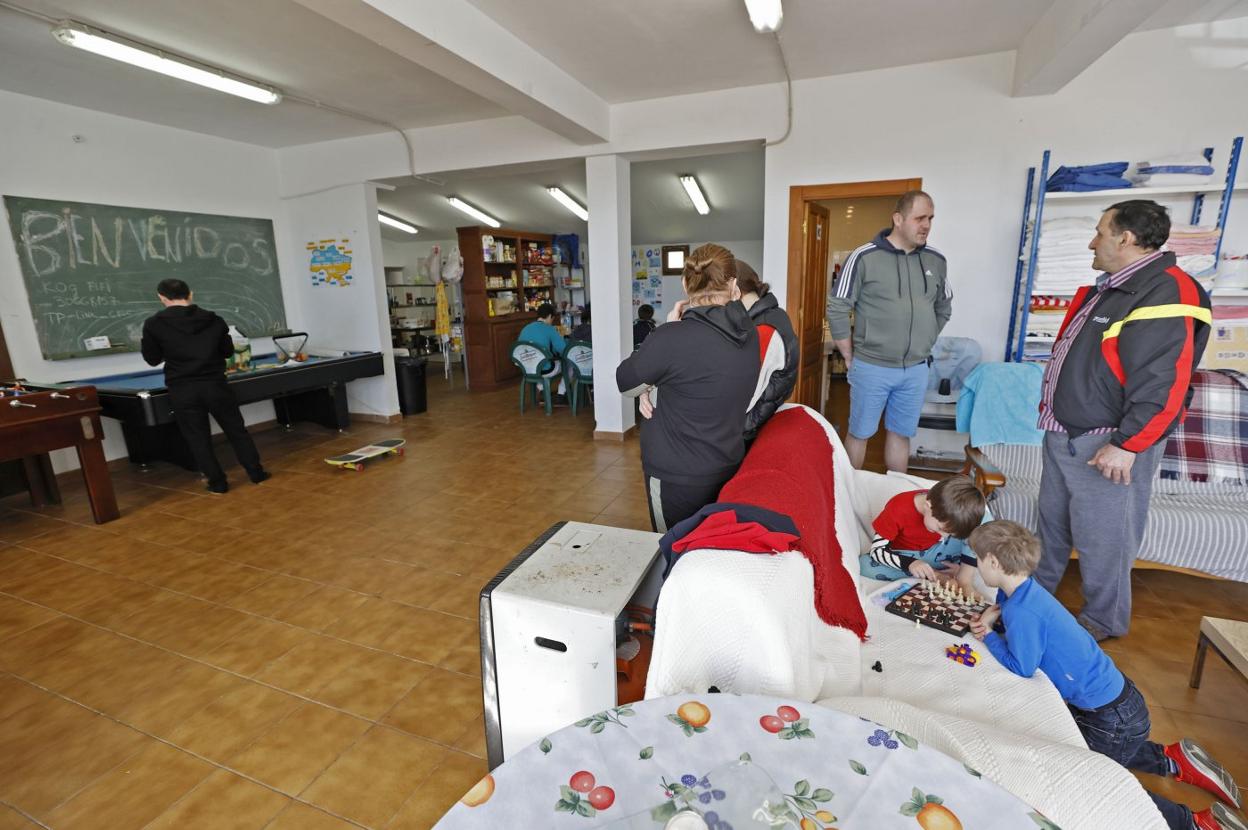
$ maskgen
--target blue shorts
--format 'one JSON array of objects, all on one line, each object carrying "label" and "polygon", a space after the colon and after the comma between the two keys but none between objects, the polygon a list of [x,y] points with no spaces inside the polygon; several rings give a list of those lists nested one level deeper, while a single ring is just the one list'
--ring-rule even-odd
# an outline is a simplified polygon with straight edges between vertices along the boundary
[{"label": "blue shorts", "polygon": [[915,436],[927,388],[929,368],[926,362],[904,368],[880,367],[854,356],[847,378],[851,388],[848,432],[854,437],[863,440],[870,438],[878,429],[881,413],[885,415],[885,428],[890,432],[907,438]]}]

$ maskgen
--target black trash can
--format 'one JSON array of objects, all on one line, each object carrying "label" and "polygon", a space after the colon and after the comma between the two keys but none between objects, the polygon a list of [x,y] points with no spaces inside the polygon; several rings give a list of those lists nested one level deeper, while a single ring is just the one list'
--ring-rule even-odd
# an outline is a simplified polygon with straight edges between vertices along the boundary
[{"label": "black trash can", "polygon": [[416,356],[401,356],[395,358],[398,392],[402,415],[423,413],[427,411],[426,366],[428,358]]}]

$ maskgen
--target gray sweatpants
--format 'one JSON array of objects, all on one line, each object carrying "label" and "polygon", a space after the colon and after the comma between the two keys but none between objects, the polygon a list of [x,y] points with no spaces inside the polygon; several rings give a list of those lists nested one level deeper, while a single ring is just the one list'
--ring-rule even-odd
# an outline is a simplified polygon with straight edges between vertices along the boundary
[{"label": "gray sweatpants", "polygon": [[1042,546],[1041,562],[1035,573],[1036,581],[1053,593],[1067,568],[1072,548],[1079,551],[1084,605],[1079,618],[1115,637],[1127,634],[1131,615],[1131,568],[1140,549],[1147,524],[1152,484],[1164,447],[1164,441],[1137,455],[1131,471],[1130,485],[1114,484],[1087,463],[1109,440],[1110,434],[1086,435],[1072,440],[1066,433],[1050,431],[1044,436],[1044,460],[1039,496],[1039,534]]}]

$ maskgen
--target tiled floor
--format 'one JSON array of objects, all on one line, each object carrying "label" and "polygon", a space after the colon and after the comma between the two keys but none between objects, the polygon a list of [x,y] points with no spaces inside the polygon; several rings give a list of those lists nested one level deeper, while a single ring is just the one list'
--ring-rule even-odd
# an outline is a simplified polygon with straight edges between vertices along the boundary
[{"label": "tiled floor", "polygon": [[[81,488],[67,487],[65,506],[32,513],[19,496],[0,502],[0,830],[41,826],[56,828],[426,828],[485,771],[475,612],[478,589],[528,542],[555,521],[569,519],[649,529],[636,443],[593,443],[591,415],[517,413],[514,389],[470,395],[430,378],[430,411],[396,426],[359,425],[343,437],[312,427],[260,434],[257,441],[275,478],[258,489],[233,470],[236,489],[222,498],[205,494],[195,476],[162,464],[147,474],[123,466],[113,474],[124,515],[117,523],[94,527]],[[1108,646],[1154,706],[1155,734],[1168,741],[1184,733],[1203,741],[1248,782],[1248,685],[1212,656],[1199,693],[1185,685],[1200,614],[1243,617],[1248,587],[1148,571],[1137,576],[1137,620],[1131,635]],[[407,457],[378,459],[362,474],[329,469],[322,458],[395,433],[408,438]],[[1160,784],[1192,804],[1208,803],[1195,790]],[[1067,580],[1062,599],[1076,598],[1075,582]]]}]

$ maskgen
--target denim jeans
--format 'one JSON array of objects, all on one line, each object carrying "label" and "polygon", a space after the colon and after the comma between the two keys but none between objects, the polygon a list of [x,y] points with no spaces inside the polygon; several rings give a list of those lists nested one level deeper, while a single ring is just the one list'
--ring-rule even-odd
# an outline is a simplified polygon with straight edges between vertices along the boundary
[{"label": "denim jeans", "polygon": [[[1125,678],[1126,688],[1117,701],[1094,710],[1087,710],[1069,707],[1077,725],[1090,749],[1107,756],[1129,769],[1162,776],[1169,776],[1169,762],[1162,745],[1148,740],[1151,724],[1147,705],[1142,695],[1130,678]],[[1191,810],[1183,805],[1177,804],[1150,792],[1150,796],[1172,830],[1192,830],[1194,826]]]}]

